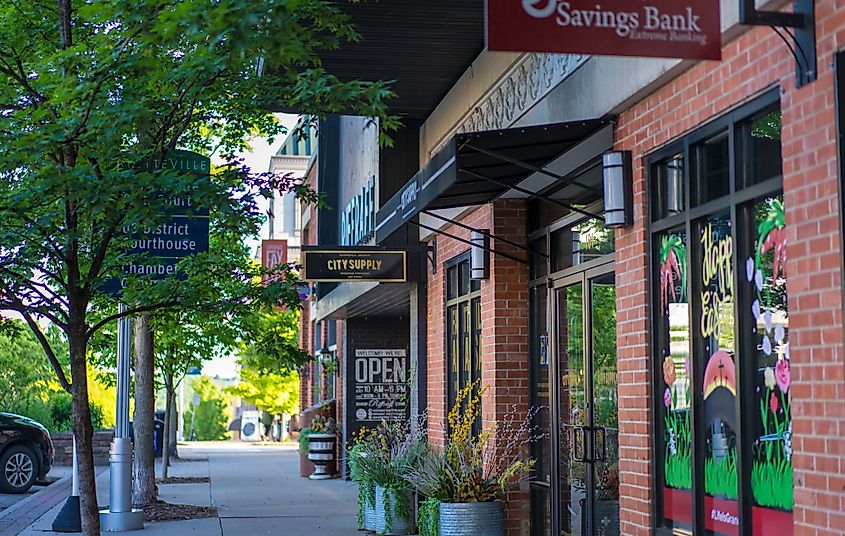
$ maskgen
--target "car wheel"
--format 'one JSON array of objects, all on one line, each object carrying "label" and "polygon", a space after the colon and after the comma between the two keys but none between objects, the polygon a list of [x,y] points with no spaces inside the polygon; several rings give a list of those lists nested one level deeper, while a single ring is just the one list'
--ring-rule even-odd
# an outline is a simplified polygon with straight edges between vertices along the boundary
[{"label": "car wheel", "polygon": [[0,458],[0,491],[7,493],[25,493],[31,488],[38,476],[39,468],[37,459],[32,450],[22,445],[16,445],[7,449]]}]

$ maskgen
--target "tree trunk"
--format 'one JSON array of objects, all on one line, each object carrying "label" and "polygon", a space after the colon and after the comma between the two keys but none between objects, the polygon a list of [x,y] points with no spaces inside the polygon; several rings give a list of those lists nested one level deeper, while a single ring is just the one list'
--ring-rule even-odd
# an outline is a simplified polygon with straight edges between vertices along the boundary
[{"label": "tree trunk", "polygon": [[173,384],[170,395],[170,405],[171,409],[169,438],[170,450],[169,449],[171,459],[179,459],[177,439],[177,434],[180,416],[176,402],[176,386]]},{"label": "tree trunk", "polygon": [[77,448],[82,531],[85,536],[100,536],[99,508],[97,501],[95,473],[93,457],[93,428],[91,422],[87,381],[87,363],[86,359],[87,349],[85,332],[84,328],[73,331],[69,335],[70,364],[72,383],[72,405],[73,427]]},{"label": "tree trunk", "polygon": [[166,481],[168,477],[168,472],[170,457],[170,434],[172,425],[171,416],[172,409],[171,398],[173,379],[171,374],[164,374],[165,392],[165,407],[164,426],[162,438],[163,444],[161,464],[161,469],[162,479]]},{"label": "tree trunk", "polygon": [[141,316],[134,321],[135,381],[135,408],[133,424],[134,436],[134,463],[135,477],[133,483],[133,502],[138,508],[155,502],[157,498],[157,488],[155,480],[154,428],[155,398],[153,336],[148,316]]}]

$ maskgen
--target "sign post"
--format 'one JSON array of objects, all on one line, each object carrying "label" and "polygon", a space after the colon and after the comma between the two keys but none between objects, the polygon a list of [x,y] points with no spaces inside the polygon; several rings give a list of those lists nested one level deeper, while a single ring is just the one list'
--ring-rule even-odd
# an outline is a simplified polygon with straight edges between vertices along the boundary
[{"label": "sign post", "polygon": [[[178,261],[193,254],[208,251],[209,210],[194,209],[189,199],[170,198],[168,202],[167,220],[159,225],[140,229],[126,229],[122,230],[132,237],[132,244],[127,253],[138,254],[140,258],[123,267],[124,274],[152,281],[178,276],[177,265]],[[101,527],[104,532],[119,532],[143,529],[143,511],[132,507],[132,468],[133,446],[129,431],[129,416],[131,327],[129,318],[122,318],[118,322],[116,417],[115,436],[110,451],[110,493],[109,510],[100,511]],[[174,151],[165,158],[160,169],[168,169],[194,174],[201,180],[210,173],[210,159],[201,155],[186,151]],[[121,298],[128,279],[121,277],[106,281],[103,291]],[[119,312],[123,313],[128,309],[122,301],[119,305]],[[142,169],[153,167],[148,163],[142,163]]]}]

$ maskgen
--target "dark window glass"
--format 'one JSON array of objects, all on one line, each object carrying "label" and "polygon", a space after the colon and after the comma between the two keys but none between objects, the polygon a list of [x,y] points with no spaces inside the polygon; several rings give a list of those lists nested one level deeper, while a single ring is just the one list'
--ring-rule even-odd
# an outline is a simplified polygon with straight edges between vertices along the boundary
[{"label": "dark window glass", "polygon": [[743,184],[749,186],[782,175],[781,136],[781,115],[780,110],[772,110],[759,115],[742,125],[741,152],[742,156]]},{"label": "dark window glass", "polygon": [[535,481],[551,484],[550,433],[549,348],[548,335],[546,329],[547,286],[532,287],[530,297],[530,309],[532,313],[530,317],[530,327],[531,337],[530,341],[531,367],[531,403],[533,407],[539,408],[533,423],[537,428],[542,437],[532,445],[533,455],[535,462]]},{"label": "dark window glass", "polygon": [[312,323],[313,343],[313,350],[316,355],[322,347],[322,325],[318,322]]},{"label": "dark window glass", "polygon": [[[469,258],[464,258],[447,269],[447,346],[448,380],[447,398],[449,409],[454,405],[459,391],[480,377],[481,363],[481,315],[480,282],[469,280],[470,271]],[[480,417],[474,428],[476,432],[480,431]]]},{"label": "dark window glass", "polygon": [[549,490],[536,489],[531,492],[531,534],[538,536],[543,535],[543,536],[551,534],[551,494]]},{"label": "dark window glass", "polygon": [[684,160],[682,155],[676,155],[668,159],[662,161],[655,165],[652,172],[652,188],[655,194],[655,201],[652,214],[654,221],[683,212],[686,208],[685,193],[686,184],[684,172]]},{"label": "dark window glass", "polygon": [[614,233],[612,229],[605,228],[602,221],[593,219],[587,219],[573,226],[562,228],[551,233],[551,268],[553,273],[594,259],[614,252]]},{"label": "dark window glass", "polygon": [[693,201],[696,206],[729,194],[730,188],[729,139],[727,131],[694,147],[694,151],[697,175],[695,179],[696,187],[693,191]]}]

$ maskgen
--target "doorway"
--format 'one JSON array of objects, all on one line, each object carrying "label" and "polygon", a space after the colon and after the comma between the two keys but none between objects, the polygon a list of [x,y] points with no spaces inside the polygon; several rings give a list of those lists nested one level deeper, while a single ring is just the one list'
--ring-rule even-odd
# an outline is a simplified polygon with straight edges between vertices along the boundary
[{"label": "doorway", "polygon": [[612,262],[555,281],[549,292],[549,309],[552,362],[550,374],[556,381],[550,382],[552,419],[558,426],[552,427],[551,448],[556,475],[552,477],[552,534],[564,536],[619,536],[618,406],[617,402],[616,315],[616,299],[615,278]]}]

